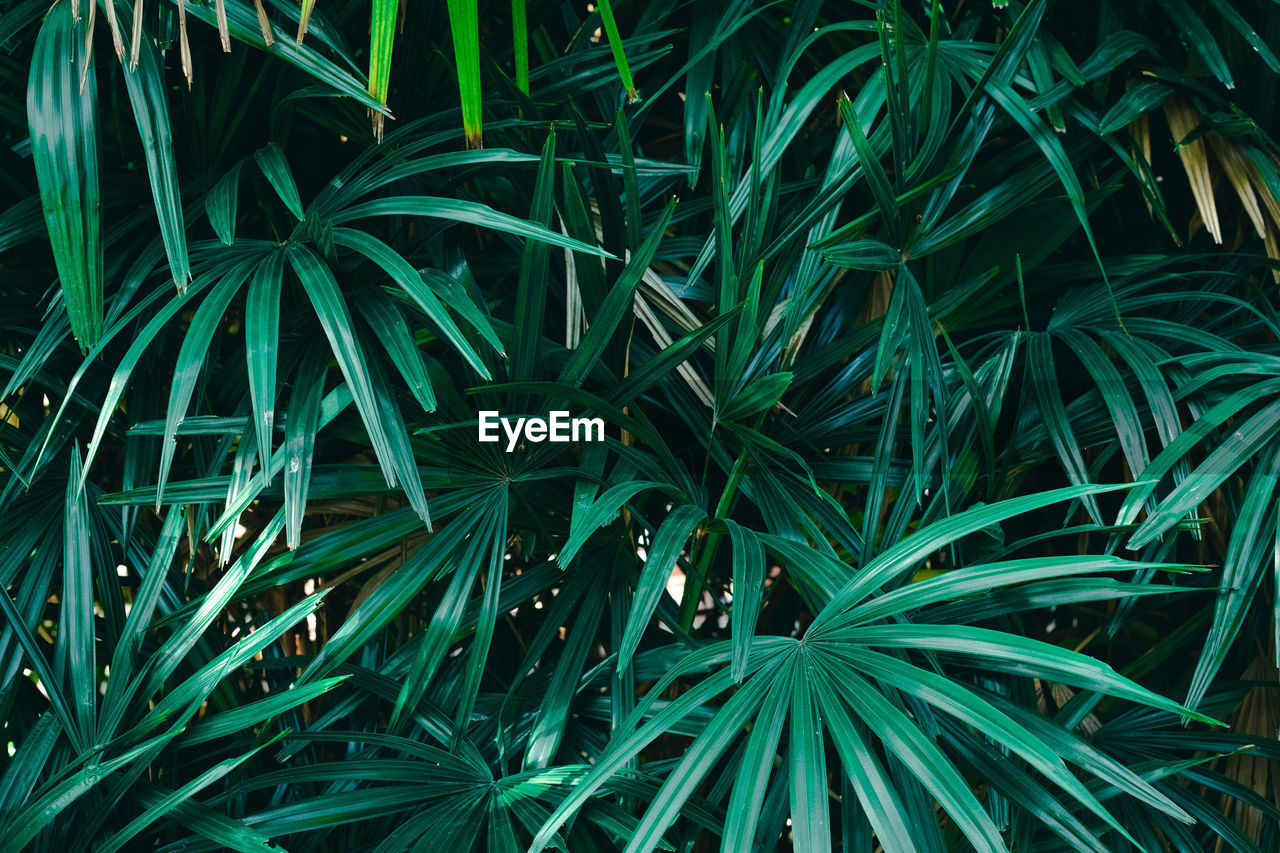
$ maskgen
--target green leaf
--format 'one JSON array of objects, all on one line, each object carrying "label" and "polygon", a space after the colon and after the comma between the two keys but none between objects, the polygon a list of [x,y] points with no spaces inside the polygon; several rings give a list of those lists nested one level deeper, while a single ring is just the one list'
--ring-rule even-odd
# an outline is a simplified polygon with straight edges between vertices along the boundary
[{"label": "green leaf", "polygon": [[1117,322],[1122,326],[1119,309],[1107,278],[1106,272],[1088,220],[1083,189],[1075,173],[1074,168],[1061,142],[1033,112],[1028,104],[1011,86],[993,79],[986,89],[993,99],[1034,141],[1057,176],[1065,191],[1090,247],[1104,280]]},{"label": "green leaf", "polygon": [[526,8],[526,0],[512,0],[512,27],[515,76],[517,88],[527,96],[530,92],[527,13]]},{"label": "green leaf", "polygon": [[1200,17],[1185,0],[1167,0],[1162,8],[1182,31],[1190,45],[1198,52],[1211,73],[1228,89],[1233,89],[1235,85],[1230,69],[1216,39]]},{"label": "green leaf", "polygon": [[[171,813],[173,820],[193,833],[214,843],[244,853],[261,853],[265,851],[277,851],[283,849],[271,844],[268,836],[195,800],[188,799],[174,804]],[[139,782],[131,792],[134,799],[145,807],[151,807],[163,801],[165,790]]]},{"label": "green leaf", "polygon": [[569,536],[555,559],[560,566],[567,566],[593,533],[599,528],[614,519],[624,504],[646,489],[665,488],[662,482],[637,480],[622,483],[608,489],[588,505],[575,507],[571,520]]},{"label": "green leaf", "polygon": [[943,676],[903,662],[896,658],[867,650],[850,650],[848,654],[841,654],[857,669],[880,683],[894,687],[908,695],[913,695],[981,732],[1020,756],[1047,778],[1062,788],[1077,801],[1118,831],[1127,835],[1119,823],[1067,768],[1058,755],[1042,741],[968,689]]},{"label": "green leaf", "polygon": [[[238,640],[231,646],[215,656],[206,664],[173,685],[130,733],[139,735],[173,718],[183,724],[199,707],[213,690],[232,672],[254,658],[261,651],[279,640],[284,633],[295,628],[319,607],[329,590],[323,590],[300,600]],[[177,724],[168,737],[176,736],[181,728]]]},{"label": "green leaf", "polygon": [[144,636],[164,590],[181,539],[187,528],[182,507],[171,507],[165,517],[140,586],[136,593],[111,660],[112,677],[108,679],[100,717],[99,731],[112,736],[125,717],[127,703],[140,685],[133,677],[138,667]]},{"label": "green leaf", "polygon": [[[716,266],[716,281],[717,305],[726,306],[737,302],[740,298],[738,277],[741,271],[735,266],[732,236],[733,221],[729,185],[734,176],[729,171],[724,128],[718,121],[713,107],[711,93],[707,92],[705,97],[711,153],[711,188],[713,216],[713,228],[707,239],[714,242]],[[727,359],[729,346],[717,346],[715,365],[715,376],[720,379],[717,385],[717,398],[728,375]],[[742,189],[748,182],[739,182],[738,189]]]},{"label": "green leaf", "polygon": [[1192,823],[1193,819],[1160,790],[1126,766],[1055,721],[1047,719],[1039,713],[1019,706],[998,695],[987,694],[985,698],[1020,724],[1063,758],[1103,780],[1110,785],[1180,821]]},{"label": "green leaf", "polygon": [[[177,176],[163,70],[155,45],[149,37],[140,38],[141,48],[135,50],[136,61],[121,68],[134,115],[142,141],[153,198],[172,278],[179,290],[185,290],[191,278],[185,232],[184,214]],[[132,13],[129,0],[119,0],[124,15]]]},{"label": "green leaf", "polygon": [[1244,625],[1247,613],[1254,601],[1267,564],[1271,563],[1280,578],[1280,551],[1276,550],[1277,534],[1274,500],[1277,483],[1280,479],[1280,445],[1273,441],[1261,454],[1233,523],[1223,565],[1219,591],[1215,600],[1213,622],[1205,640],[1188,690],[1187,707],[1198,708]]},{"label": "green leaf", "polygon": [[811,688],[812,670],[808,652],[802,652],[795,661],[797,671],[793,677],[789,736],[791,833],[797,849],[820,852],[831,850],[831,837],[826,750],[820,711],[814,692]]},{"label": "green leaf", "polygon": [[85,748],[90,744],[81,738],[77,721],[79,717],[72,703],[64,694],[61,681],[55,677],[35,637],[6,589],[0,588],[0,605],[8,625],[15,633],[39,682],[44,687],[54,714],[77,751]]},{"label": "green leaf", "polygon": [[[543,322],[549,273],[549,245],[542,241],[528,241],[523,248],[516,292],[510,372],[511,378],[517,382],[535,377],[538,345],[543,332]],[[550,226],[554,199],[556,138],[553,124],[543,145],[530,210],[530,222],[545,227]],[[512,0],[522,5],[524,0]]]},{"label": "green leaf", "polygon": [[[292,462],[289,434],[287,429],[285,445],[273,452],[270,468],[254,473],[244,488],[238,491],[233,501],[228,501],[223,512],[210,526],[205,536],[206,540],[212,542],[234,524],[236,520],[262,492],[265,487],[267,475],[273,477],[285,468],[286,459]],[[350,387],[343,382],[326,395],[319,403],[318,423],[307,430],[312,435],[330,422],[353,401]],[[314,344],[313,357],[317,359],[322,376],[327,369],[327,360],[322,347]],[[220,499],[225,493],[226,481],[218,480],[215,489],[216,495],[213,499]],[[289,481],[285,482],[285,493],[289,491]],[[196,486],[202,495],[203,490]]]},{"label": "green leaf", "polygon": [[179,804],[191,799],[202,790],[227,775],[277,739],[273,739],[239,755],[224,759],[179,788],[169,793],[147,807],[145,811],[112,836],[102,842],[100,849],[107,853],[114,853],[134,838],[149,825],[170,813]]},{"label": "green leaf", "polygon": [[737,317],[741,310],[741,306],[735,306],[709,322],[700,326],[665,348],[652,358],[638,365],[633,364],[627,378],[609,393],[608,398],[620,402],[633,401],[674,370],[678,371],[696,352],[705,347],[706,342]]},{"label": "green leaf", "polygon": [[92,761],[88,766],[78,769],[55,782],[46,783],[24,809],[15,815],[0,840],[0,853],[18,853],[61,813],[115,771],[133,761],[149,751],[167,736],[144,742],[106,761]]},{"label": "green leaf", "polygon": [[1138,562],[1112,556],[1081,556],[1077,557],[1036,557],[969,566],[944,572],[935,577],[909,584],[870,599],[854,607],[831,623],[842,625],[863,624],[942,602],[1016,584],[1059,578],[1089,573],[1136,571],[1149,568],[1177,570],[1183,567],[1160,563]]},{"label": "green leaf", "polygon": [[896,241],[898,233],[898,205],[884,169],[868,140],[853,104],[847,97],[842,95],[838,102],[838,108],[842,124],[850,135],[858,155],[858,160],[869,183],[873,196],[880,211],[883,223],[891,239]]},{"label": "green leaf", "polygon": [[1129,88],[1107,111],[1100,119],[1099,133],[1112,133],[1126,126],[1141,116],[1145,115],[1161,105],[1173,91],[1171,87],[1159,81],[1143,81]]},{"label": "green leaf", "polygon": [[876,556],[839,590],[832,600],[815,618],[809,629],[809,636],[817,636],[823,633],[828,625],[838,620],[840,614],[851,608],[884,584],[912,567],[930,553],[966,536],[1020,514],[1043,508],[1059,502],[1131,487],[1127,486],[1095,486],[1070,487],[1029,494],[990,505],[979,504],[921,528]]},{"label": "green leaf", "polygon": [[225,246],[234,244],[241,163],[237,163],[215,184],[206,197],[205,208],[210,224],[218,238]]},{"label": "green leaf", "polygon": [[1243,37],[1250,47],[1265,63],[1272,72],[1280,72],[1280,62],[1265,39],[1253,28],[1236,8],[1225,0],[1209,0],[1209,2],[1238,33]]},{"label": "green leaf", "polygon": [[1147,453],[1143,425],[1139,418],[1137,408],[1125,387],[1125,380],[1100,346],[1091,339],[1073,329],[1055,330],[1055,334],[1067,342],[1093,379],[1115,426],[1115,430],[1130,471],[1139,472],[1144,471],[1150,461]]},{"label": "green leaf", "polygon": [[605,597],[599,593],[604,584],[602,577],[590,580],[584,597],[573,611],[573,624],[566,627],[565,644],[547,685],[546,690],[530,729],[523,765],[525,769],[539,769],[551,766],[572,722],[571,706],[583,680],[581,675],[596,640],[605,605]]},{"label": "green leaf", "polygon": [[490,668],[489,655],[498,620],[505,560],[508,556],[509,508],[509,496],[506,487],[499,487],[494,508],[495,521],[488,544],[488,562],[482,583],[484,590],[480,609],[475,618],[475,630],[463,682],[460,688],[461,698],[455,716],[455,747],[461,744],[472,718],[483,677]]},{"label": "green leaf", "polygon": [[[0,780],[0,813],[15,815],[39,780],[40,772],[45,765],[62,733],[58,713],[43,713],[37,718],[17,749]],[[0,604],[7,599],[7,595],[0,598]]]},{"label": "green leaf", "polygon": [[433,323],[443,337],[485,378],[490,378],[488,368],[449,314],[445,307],[433,290],[424,284],[422,274],[388,245],[358,229],[334,228],[333,233],[334,244],[352,249],[368,258],[383,269],[392,280],[404,290]]},{"label": "green leaf", "polygon": [[501,528],[506,525],[498,520],[499,507],[506,509],[505,490],[502,497],[488,501],[488,510],[480,520],[459,558],[458,565],[426,628],[419,648],[397,697],[389,725],[392,732],[402,732],[431,680],[436,674],[460,626],[471,591],[479,576],[484,554],[488,550],[490,557],[488,564],[493,566],[493,550],[504,551],[505,537]]},{"label": "green leaf", "polygon": [[269,471],[275,422],[274,409],[277,370],[281,291],[283,276],[283,257],[280,251],[272,251],[256,270],[248,292],[245,315],[245,343],[254,426],[256,431],[260,463],[263,471]]},{"label": "green leaf", "polygon": [[479,35],[480,27],[478,0],[448,0],[448,11],[463,117],[463,128],[468,148],[482,148],[481,81]]},{"label": "green leaf", "polygon": [[906,812],[894,783],[885,770],[877,753],[858,732],[865,730],[862,723],[851,716],[832,677],[820,666],[808,670],[820,711],[824,716],[844,772],[852,783],[859,803],[886,853],[913,853],[917,849],[912,840],[915,836],[905,821]]},{"label": "green leaf", "polygon": [[[1060,395],[1058,376],[1053,357],[1051,339],[1047,333],[1032,333],[1028,340],[1027,368],[1029,383],[1033,388],[1043,421],[1069,479],[1076,486],[1088,485],[1089,478],[1083,455]],[[1095,524],[1102,524],[1101,512],[1092,494],[1084,494],[1083,502]]]},{"label": "green leaf", "polygon": [[[313,465],[315,439],[319,424],[321,400],[327,371],[328,359],[321,346],[313,345],[301,360],[293,385],[288,412],[284,444],[280,451],[284,462],[283,496],[286,521],[286,544],[291,549],[297,549],[301,542],[301,530]],[[264,466],[260,476],[264,483],[274,472],[274,467]],[[233,508],[228,505],[227,514]]]},{"label": "green leaf", "polygon": [[294,243],[287,250],[289,261],[308,295],[329,341],[330,347],[349,386],[388,485],[397,485],[397,473],[403,476],[406,471],[416,471],[414,460],[404,458],[404,449],[393,446],[387,430],[396,426],[388,423],[381,408],[366,367],[366,359],[356,337],[351,318],[341,291],[329,268],[310,248]]},{"label": "green leaf", "polygon": [[199,606],[191,616],[182,622],[164,642],[149,662],[145,695],[151,695],[182,662],[190,650],[233,598],[240,587],[263,558],[284,526],[284,513],[282,509],[270,521],[251,546],[219,579],[212,589],[199,601]]},{"label": "green leaf", "polygon": [[603,355],[606,347],[631,307],[646,270],[651,263],[674,211],[675,199],[668,203],[639,250],[631,257],[621,275],[608,292],[598,312],[591,319],[587,331],[560,372],[559,381],[571,385],[578,385],[583,381]]},{"label": "green leaf", "polygon": [[741,681],[745,674],[751,642],[754,637],[762,599],[765,574],[765,557],[763,545],[755,532],[727,518],[721,518],[730,535],[733,589],[732,632],[733,652],[732,671],[735,681]]},{"label": "green leaf", "polygon": [[[92,742],[97,722],[97,679],[93,570],[90,546],[91,536],[87,495],[73,475],[67,478],[64,506],[64,551],[61,619],[59,623],[59,636],[65,635],[65,644],[69,672],[68,677],[78,731],[83,743]],[[80,468],[80,453],[77,445],[71,455],[72,472]]]},{"label": "green leaf", "polygon": [[836,266],[857,270],[876,271],[896,269],[902,261],[901,254],[891,246],[875,240],[860,240],[845,244],[835,246],[823,250],[823,257],[827,262]]},{"label": "green leaf", "polygon": [[468,322],[499,355],[506,356],[502,344],[487,315],[476,304],[464,285],[454,277],[438,270],[427,268],[418,271],[422,278],[443,302]]},{"label": "green leaf", "polygon": [[754,839],[774,768],[777,749],[791,703],[794,676],[789,673],[776,679],[762,701],[744,751],[731,792],[722,837],[721,850],[726,853],[750,848]]},{"label": "green leaf", "polygon": [[276,143],[273,142],[254,152],[254,159],[262,172],[290,213],[300,221],[304,218],[304,210],[293,175],[283,151]]},{"label": "green leaf", "polygon": [[760,413],[778,403],[782,395],[792,382],[793,374],[789,373],[774,373],[756,377],[740,392],[731,398],[723,410],[717,413],[718,420],[725,421],[739,420]]},{"label": "green leaf", "polygon": [[[669,668],[622,725],[610,747],[542,824],[532,842],[528,853],[538,853],[551,843],[558,828],[573,814],[633,756],[668,729],[674,721],[688,715],[731,686],[732,680],[727,672],[719,671],[702,680],[637,727],[648,711],[654,697],[661,695],[677,679],[686,673],[726,660],[724,644],[718,643],[683,656],[675,666]],[[749,681],[716,715],[720,728],[734,732],[744,723],[750,706],[760,701],[765,692],[758,688],[784,671],[785,656],[794,652],[797,642],[792,638],[756,637],[750,669],[759,669],[761,677]],[[651,845],[675,816],[665,811],[681,806],[692,791],[691,787],[680,785],[677,775],[673,773],[664,785],[661,800],[655,798],[646,813],[646,823],[639,827],[632,843],[644,833],[652,833]],[[680,765],[687,767],[705,759],[709,750],[713,761],[721,753],[716,748],[716,738],[707,736],[709,730],[705,726],[697,754],[687,749]]]},{"label": "green leaf", "polygon": [[[706,517],[706,511],[694,504],[684,504],[673,509],[655,532],[640,574],[622,640],[617,650],[618,660],[617,668],[620,673],[628,668],[645,630],[665,591],[667,583],[690,535]],[[603,494],[597,503],[604,500]]]},{"label": "green leaf", "polygon": [[437,403],[424,360],[407,322],[399,307],[380,289],[368,291],[361,305],[361,311],[374,335],[383,345],[404,381],[405,385],[425,411],[434,411]]},{"label": "green leaf", "polygon": [[401,611],[414,596],[452,559],[458,546],[477,529],[486,516],[484,503],[468,510],[439,529],[415,552],[373,590],[345,620],[324,645],[296,682],[302,684],[322,678],[359,649]]},{"label": "green leaf", "polygon": [[[1170,493],[1134,532],[1126,547],[1136,549],[1156,539],[1199,504],[1216,488],[1263,448],[1280,430],[1280,402],[1273,402],[1236,427],[1230,436],[1210,452],[1197,468]],[[1216,411],[1203,416],[1153,461],[1149,469],[1143,472],[1144,478],[1160,476],[1157,472],[1181,456],[1203,431],[1195,429],[1203,423],[1205,432],[1214,425]],[[1120,514],[1121,523],[1131,520],[1139,507],[1130,504],[1138,497],[1135,492],[1127,498]],[[1214,408],[1220,412],[1231,408],[1232,402],[1229,398]]]},{"label": "green leaf", "polygon": [[[431,530],[431,520],[423,485],[408,432],[396,398],[395,386],[390,382],[380,360],[369,361],[367,366],[376,404],[391,451],[391,459],[399,482],[410,504],[425,524],[427,531]],[[367,338],[365,344],[366,352],[372,348]]]},{"label": "green leaf", "polygon": [[1006,853],[1000,833],[967,784],[951,762],[913,720],[887,700],[876,687],[846,666],[829,670],[830,681],[856,718],[860,718],[881,740],[886,751],[900,761],[938,801],[975,849],[987,853]]},{"label": "green leaf", "polygon": [[250,273],[249,264],[242,264],[222,278],[212,289],[195,312],[180,349],[169,396],[165,428],[162,438],[156,498],[156,508],[160,506],[177,445],[177,427],[186,415],[213,336],[221,325],[229,304]]},{"label": "green leaf", "polygon": [[614,257],[604,250],[564,236],[547,228],[495,210],[483,204],[467,200],[422,195],[389,197],[350,206],[334,217],[334,223],[339,224],[362,218],[394,215],[430,217],[468,223],[538,240],[575,251],[610,258]]},{"label": "green leaf", "polygon": [[1042,677],[1120,697],[1209,724],[1222,725],[1219,721],[1149,691],[1100,662],[1081,654],[1046,643],[991,629],[957,625],[920,625],[898,624],[855,627],[839,635],[847,643],[893,648],[945,651],[1012,664],[1021,664],[1043,673]]},{"label": "green leaf", "polygon": [[1096,830],[1086,825],[1064,804],[1060,802],[1029,773],[991,748],[990,742],[984,738],[971,734],[967,727],[944,718],[939,720],[939,726],[959,758],[985,780],[994,811],[1026,816],[1021,830],[1024,834],[1032,827],[1042,827],[1055,833],[1075,851],[1105,853],[1109,850],[1095,835]]},{"label": "green leaf", "polygon": [[[685,751],[677,767],[667,778],[647,809],[625,849],[625,853],[637,853],[655,848],[663,832],[675,819],[679,809],[694,792],[694,781],[706,777],[730,743],[730,736],[737,733],[757,711],[773,679],[755,677],[744,684],[719,710],[695,740]],[[534,849],[539,849],[535,838]]]},{"label": "green leaf", "polygon": [[636,103],[640,97],[635,87],[625,53],[621,36],[609,0],[600,0],[598,7],[609,44],[622,82],[625,88],[628,103]]},{"label": "green leaf", "polygon": [[[391,63],[396,24],[399,7],[397,0],[375,0],[371,12],[369,70],[369,93],[385,109],[388,102]],[[381,141],[384,113],[373,113],[374,136]]]},{"label": "green leaf", "polygon": [[97,97],[96,74],[87,74],[81,87],[82,71],[90,61],[85,53],[86,21],[75,19],[69,2],[55,4],[46,15],[36,38],[27,87],[27,111],[31,154],[36,174],[45,223],[72,331],[83,351],[97,344],[102,331],[103,303],[103,243],[101,238],[97,127],[96,123]]}]

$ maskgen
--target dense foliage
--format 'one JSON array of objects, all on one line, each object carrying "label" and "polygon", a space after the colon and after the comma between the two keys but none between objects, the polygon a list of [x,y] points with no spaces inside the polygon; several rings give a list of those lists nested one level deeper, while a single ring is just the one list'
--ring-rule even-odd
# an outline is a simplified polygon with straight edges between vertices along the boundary
[{"label": "dense foliage", "polygon": [[[1244,851],[1280,849],[1280,692],[1275,661],[1280,555],[1280,324],[1271,259],[1280,255],[1280,149],[1275,142],[1280,6],[1267,0],[906,0],[539,3],[235,0],[2,0],[0,45],[0,850],[520,851],[525,850]],[[603,442],[479,443],[478,412],[537,417],[555,409],[606,420]]]}]

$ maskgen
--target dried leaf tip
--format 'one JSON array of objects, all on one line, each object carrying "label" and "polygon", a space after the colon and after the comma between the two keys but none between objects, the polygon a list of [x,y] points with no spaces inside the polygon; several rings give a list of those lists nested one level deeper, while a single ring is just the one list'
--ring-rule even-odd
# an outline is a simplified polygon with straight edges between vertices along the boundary
[{"label": "dried leaf tip", "polygon": [[108,25],[111,32],[113,44],[113,48],[119,61],[124,62],[125,52],[122,34],[119,27],[115,11],[114,4],[115,0],[106,0],[105,7]]},{"label": "dried leaf tip", "polygon": [[220,41],[223,51],[227,53],[231,52],[231,45],[225,4],[225,0],[216,0],[215,5],[215,11]]},{"label": "dried leaf tip", "polygon": [[261,0],[254,0],[259,25],[264,41],[267,46],[272,46],[275,40],[273,29],[267,16]]},{"label": "dried leaf tip", "polygon": [[80,77],[80,92],[84,92],[90,67],[92,63],[93,34],[96,18],[96,2],[90,2],[88,20],[86,27],[84,50],[84,59]]},{"label": "dried leaf tip", "polygon": [[1205,142],[1203,138],[1197,138],[1189,142],[1183,142],[1200,125],[1200,115],[1190,101],[1179,96],[1174,96],[1165,101],[1163,108],[1172,133],[1177,152],[1189,179],[1194,199],[1203,224],[1218,245],[1224,242],[1214,195]]},{"label": "dried leaf tip", "polygon": [[140,56],[144,0],[136,0],[131,29],[131,43],[130,66],[131,70],[137,68]]},{"label": "dried leaf tip", "polygon": [[299,44],[303,41],[309,25],[309,20],[315,4],[315,0],[302,0],[298,29],[295,39]]},{"label": "dried leaf tip", "polygon": [[179,0],[179,35],[181,66],[190,91],[193,83],[193,76],[192,59],[187,30],[186,7],[186,0]]}]

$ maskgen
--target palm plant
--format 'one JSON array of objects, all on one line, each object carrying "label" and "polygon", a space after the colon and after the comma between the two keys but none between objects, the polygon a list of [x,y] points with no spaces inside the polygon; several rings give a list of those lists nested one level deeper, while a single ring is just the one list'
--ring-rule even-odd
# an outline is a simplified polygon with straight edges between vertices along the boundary
[{"label": "palm plant", "polygon": [[[887,0],[763,3],[450,4],[8,0],[1,22],[0,372],[0,850],[614,850],[1274,850],[1280,841],[1276,588],[1280,465],[1280,327],[1273,292],[1280,210],[1280,151],[1273,138],[1280,8],[1257,0],[973,4]],[[538,417],[554,410],[605,419],[603,441],[479,443],[479,412]]]}]

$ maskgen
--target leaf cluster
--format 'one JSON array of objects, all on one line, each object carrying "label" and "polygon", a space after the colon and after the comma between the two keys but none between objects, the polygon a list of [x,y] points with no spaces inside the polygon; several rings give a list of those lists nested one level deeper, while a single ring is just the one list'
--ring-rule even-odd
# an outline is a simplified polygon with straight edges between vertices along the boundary
[{"label": "leaf cluster", "polygon": [[[1274,294],[1280,227],[1280,149],[1273,138],[1280,6],[1259,0],[942,3],[937,0],[557,4],[110,0],[5,0],[0,41],[0,743],[0,850],[517,850],[1264,851],[1280,845],[1276,584],[1280,579],[1280,322]],[[541,417],[554,409],[606,420],[604,441],[478,443],[478,412]]]}]

